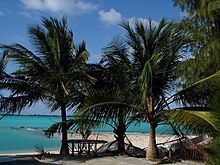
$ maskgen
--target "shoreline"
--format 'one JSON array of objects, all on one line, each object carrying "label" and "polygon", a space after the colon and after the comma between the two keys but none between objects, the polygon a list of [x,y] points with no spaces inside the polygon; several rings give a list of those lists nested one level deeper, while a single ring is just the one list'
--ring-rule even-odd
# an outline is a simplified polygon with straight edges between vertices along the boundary
[{"label": "shoreline", "polygon": [[[127,134],[126,132],[125,143],[129,144],[131,141],[132,145],[133,145],[142,149],[147,148],[148,146],[149,137],[149,133],[143,133],[135,132],[137,133],[132,132],[128,132]],[[114,133],[110,132],[92,132],[88,139],[99,140],[105,140],[109,142],[115,140]],[[164,143],[168,142],[166,141],[171,141],[176,139],[177,138],[175,135],[165,134],[157,134],[156,138],[157,144]],[[0,156],[9,155],[14,155],[31,154],[35,153],[36,154],[40,154],[33,149],[30,150],[14,151],[13,150],[5,153],[0,153]],[[68,139],[80,139],[82,138],[80,134],[81,133],[69,132],[68,135]],[[44,148],[45,152],[55,153],[59,153],[60,146],[57,148]],[[55,133],[53,138],[60,138],[61,141],[61,134],[59,133]],[[194,137],[196,136],[192,136],[190,137]]]},{"label": "shoreline", "polygon": [[[38,156],[41,153],[32,151],[30,152],[20,152],[4,154],[0,154],[0,162],[3,161],[13,162],[15,165],[32,164],[52,164],[79,165],[92,165],[90,164],[102,165],[104,164],[109,165],[113,164],[118,165],[124,164],[131,165],[149,165],[156,164],[159,162],[155,162],[149,161],[144,158],[139,158],[127,156],[126,155],[122,156],[108,156],[100,157],[96,158],[96,157],[92,158],[84,157],[74,157],[70,155],[60,155],[59,153],[59,149],[57,150],[47,150],[45,147],[45,151],[49,153],[49,154],[44,157],[43,159],[39,159]],[[143,149],[147,147],[149,138],[149,133],[127,133],[126,135],[133,145]],[[99,132],[98,137],[96,132],[92,132],[88,139],[97,139],[109,141],[115,140],[114,135],[113,133],[109,132]],[[167,163],[167,165],[187,165],[191,164],[200,165],[207,165],[203,162],[186,160],[182,160],[175,163]],[[172,140],[176,139],[174,135],[157,134],[157,143],[165,142],[168,140]],[[78,133],[68,133],[68,138],[81,138],[81,135]],[[60,137],[59,133],[58,132],[55,136]],[[127,139],[125,142],[128,143]]]}]

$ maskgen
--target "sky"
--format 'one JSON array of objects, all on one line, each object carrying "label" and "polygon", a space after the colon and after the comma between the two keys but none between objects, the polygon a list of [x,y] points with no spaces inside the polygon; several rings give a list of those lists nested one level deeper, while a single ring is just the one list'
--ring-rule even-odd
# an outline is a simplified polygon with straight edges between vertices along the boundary
[{"label": "sky", "polygon": [[[156,25],[163,17],[167,20],[179,21],[182,17],[182,13],[178,7],[174,8],[172,0],[0,0],[0,44],[11,44],[18,43],[23,45],[32,51],[32,47],[28,40],[27,27],[34,25],[41,25],[42,17],[54,17],[60,20],[64,15],[68,20],[68,28],[72,30],[74,35],[74,42],[76,45],[84,41],[86,42],[87,48],[90,54],[89,62],[97,63],[102,55],[102,48],[108,44],[114,36],[119,35],[123,36],[125,32],[119,25],[122,20],[125,20],[131,22],[136,19],[140,19],[147,22],[150,18]],[[51,113],[49,109],[40,103],[33,107],[24,110],[21,114],[59,114],[59,112]],[[9,63],[7,70],[9,72],[13,71],[15,66],[13,63]]]}]

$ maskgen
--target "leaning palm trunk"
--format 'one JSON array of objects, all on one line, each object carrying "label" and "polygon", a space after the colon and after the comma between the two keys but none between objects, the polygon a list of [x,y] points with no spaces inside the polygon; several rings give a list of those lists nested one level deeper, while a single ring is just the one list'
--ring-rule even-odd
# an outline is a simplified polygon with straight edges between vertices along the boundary
[{"label": "leaning palm trunk", "polygon": [[60,154],[69,154],[69,150],[67,140],[68,140],[67,135],[67,130],[66,115],[66,109],[65,104],[63,104],[61,105],[61,109],[62,125],[62,139],[61,143],[62,143],[61,145]]},{"label": "leaning palm trunk", "polygon": [[158,158],[159,156],[157,147],[156,142],[156,126],[154,124],[150,123],[150,129],[149,144],[147,150],[146,158],[149,160],[153,160]]}]

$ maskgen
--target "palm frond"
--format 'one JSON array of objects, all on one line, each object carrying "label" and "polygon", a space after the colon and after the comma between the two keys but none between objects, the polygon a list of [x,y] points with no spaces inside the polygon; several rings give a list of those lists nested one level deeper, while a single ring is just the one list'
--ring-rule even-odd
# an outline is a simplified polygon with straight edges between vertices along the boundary
[{"label": "palm frond", "polygon": [[173,100],[184,105],[207,105],[207,104],[210,99],[214,99],[215,93],[220,87],[219,85],[220,83],[220,71],[208,77],[198,81],[173,95]]},{"label": "palm frond", "polygon": [[153,78],[153,70],[152,65],[150,60],[148,61],[147,61],[141,74],[139,78],[139,83],[141,87],[142,99],[142,105],[146,105],[147,103],[147,101],[148,97],[152,96]]},{"label": "palm frond", "polygon": [[[218,128],[217,121],[216,122],[213,113],[209,111],[202,111],[204,108],[199,107],[195,108],[195,107],[188,110],[186,108],[183,110],[174,110],[166,111],[165,113],[171,123],[173,123],[174,126],[182,129],[189,133],[201,133],[210,134],[219,130]],[[191,109],[196,109],[196,111],[194,110]]]},{"label": "palm frond", "polygon": [[4,52],[3,55],[1,59],[0,60],[0,80],[4,79],[5,77],[9,77],[8,73],[7,75],[5,68],[6,70],[6,67],[8,60],[6,55],[5,54]]},{"label": "palm frond", "polygon": [[106,67],[109,67],[117,63],[121,63],[122,65],[122,62],[125,63],[129,64],[130,62],[128,55],[128,52],[125,39],[123,37],[119,36],[115,36],[112,40],[110,44],[109,44],[104,48],[104,52],[101,60],[100,63]]},{"label": "palm frond", "polygon": [[0,100],[0,105],[1,111],[7,112],[8,111],[12,112],[10,113],[14,113],[16,112],[20,113],[22,109],[26,107],[30,107],[33,103],[37,101],[36,99],[31,98],[28,96],[20,96],[12,97],[8,96],[10,97],[1,97]]}]

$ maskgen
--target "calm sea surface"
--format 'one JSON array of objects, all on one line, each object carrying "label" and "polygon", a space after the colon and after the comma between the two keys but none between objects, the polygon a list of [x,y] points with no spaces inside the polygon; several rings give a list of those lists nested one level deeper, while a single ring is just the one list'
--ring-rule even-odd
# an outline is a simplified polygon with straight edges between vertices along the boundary
[{"label": "calm sea surface", "polygon": [[[21,152],[34,152],[35,150],[35,146],[38,145],[42,145],[46,151],[54,149],[54,150],[58,150],[60,146],[60,138],[47,138],[44,134],[43,130],[47,129],[48,128],[53,124],[60,121],[62,117],[46,116],[7,116],[1,120],[0,121],[0,154],[14,153]],[[131,125],[127,131],[129,132],[144,133],[149,133],[149,127],[144,123],[141,124],[137,126],[133,125]],[[167,127],[162,126],[158,126],[157,133],[171,133],[171,129]],[[107,126],[98,130],[101,132],[112,132],[112,129]]]}]

